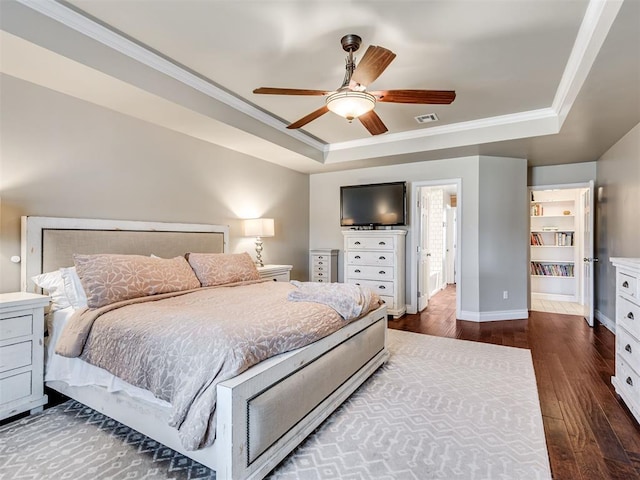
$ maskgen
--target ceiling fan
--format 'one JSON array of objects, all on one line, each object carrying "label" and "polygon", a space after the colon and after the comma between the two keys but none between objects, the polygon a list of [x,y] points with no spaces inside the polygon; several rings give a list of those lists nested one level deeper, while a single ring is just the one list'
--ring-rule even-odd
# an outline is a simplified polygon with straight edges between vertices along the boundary
[{"label": "ceiling fan", "polygon": [[326,96],[325,105],[286,127],[290,129],[297,129],[331,111],[345,118],[350,122],[356,117],[372,135],[384,134],[388,129],[374,110],[376,102],[415,104],[451,104],[456,96],[455,91],[443,90],[392,90],[366,91],[367,86],[377,79],[397,55],[384,47],[370,45],[356,67],[353,53],[359,49],[362,39],[356,34],[347,34],[341,40],[342,47],[348,54],[346,60],[346,72],[342,85],[335,91],[263,87],[253,90],[254,94]]}]

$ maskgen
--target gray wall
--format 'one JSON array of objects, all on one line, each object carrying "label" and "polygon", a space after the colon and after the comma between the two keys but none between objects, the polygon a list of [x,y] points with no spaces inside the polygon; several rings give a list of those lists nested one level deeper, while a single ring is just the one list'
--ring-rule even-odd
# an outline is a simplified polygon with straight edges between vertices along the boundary
[{"label": "gray wall", "polygon": [[[480,184],[479,211],[479,252],[480,300],[479,307],[481,312],[503,311],[526,312],[528,303],[528,275],[529,213],[527,191],[527,168],[525,159],[489,157],[481,157],[479,180]],[[508,291],[508,299],[503,298],[503,291]]]},{"label": "gray wall", "polygon": [[560,165],[533,167],[529,168],[528,173],[528,186],[539,186],[556,185],[578,183],[585,183],[596,179],[596,168],[597,162],[589,162]]},{"label": "gray wall", "polygon": [[631,257],[640,258],[640,127],[639,123],[603,155],[597,162],[596,207],[596,252],[599,259],[596,272],[596,309],[610,320],[615,321],[615,269],[610,262],[610,257]]},{"label": "gray wall", "polygon": [[0,293],[19,290],[20,266],[9,261],[11,255],[20,255],[20,215],[28,215],[220,224],[230,225],[231,251],[248,251],[254,255],[253,239],[241,238],[240,218],[268,216],[276,219],[276,237],[264,239],[263,257],[266,263],[294,264],[293,278],[306,279],[308,274],[308,242],[309,180],[308,176],[180,134],[8,76],[3,75],[0,102],[0,137]]},{"label": "gray wall", "polygon": [[[363,184],[387,181],[422,181],[462,179],[459,216],[462,225],[461,284],[459,291],[462,311],[476,315],[483,311],[526,310],[527,286],[528,210],[527,205],[526,160],[476,156],[352,170],[310,175],[310,248],[340,248],[339,263],[339,279],[343,279],[343,238],[339,221],[339,189],[341,185]],[[415,288],[409,276],[410,270],[411,235],[407,235],[407,289],[406,302],[410,304],[410,291]],[[487,295],[487,300],[480,301],[480,284],[486,280],[487,284],[483,286],[483,295]],[[510,300],[502,301],[502,291],[506,289],[510,290]],[[489,183],[486,187],[480,181],[480,174],[483,170]],[[483,258],[500,259],[505,257],[509,259],[488,264]],[[484,236],[482,243],[484,250],[480,251],[480,235]],[[481,220],[489,223],[480,229]],[[493,237],[501,239],[497,244],[492,242]],[[409,231],[413,221],[409,218]]]}]

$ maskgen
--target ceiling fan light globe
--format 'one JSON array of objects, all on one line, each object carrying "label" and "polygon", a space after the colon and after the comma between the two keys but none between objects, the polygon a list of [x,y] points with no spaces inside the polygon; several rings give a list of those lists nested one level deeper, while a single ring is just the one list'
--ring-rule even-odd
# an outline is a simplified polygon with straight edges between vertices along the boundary
[{"label": "ceiling fan light globe", "polygon": [[326,102],[327,108],[334,113],[345,118],[350,121],[372,110],[375,106],[376,100],[374,96],[366,92],[356,92],[350,91],[340,91],[332,94],[327,97]]}]

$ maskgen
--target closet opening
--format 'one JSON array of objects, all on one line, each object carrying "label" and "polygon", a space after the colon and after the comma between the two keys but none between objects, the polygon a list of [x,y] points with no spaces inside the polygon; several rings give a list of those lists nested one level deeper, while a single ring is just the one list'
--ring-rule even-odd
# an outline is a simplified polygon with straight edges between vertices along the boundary
[{"label": "closet opening", "polygon": [[586,184],[579,184],[530,187],[530,306],[531,310],[582,316],[592,327],[594,323],[593,288],[593,263],[598,261],[593,254],[593,181]]}]

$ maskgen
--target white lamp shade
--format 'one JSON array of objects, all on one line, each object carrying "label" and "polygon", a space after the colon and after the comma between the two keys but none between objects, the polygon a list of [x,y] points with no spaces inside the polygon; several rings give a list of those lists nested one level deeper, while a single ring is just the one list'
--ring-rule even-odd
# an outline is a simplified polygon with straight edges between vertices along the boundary
[{"label": "white lamp shade", "polygon": [[244,220],[243,225],[244,236],[255,237],[274,237],[274,218],[259,218],[257,219],[248,219]]},{"label": "white lamp shade", "polygon": [[372,110],[375,106],[376,100],[374,96],[366,92],[360,92],[347,90],[337,92],[327,97],[326,104],[329,110],[349,120],[352,120]]}]

